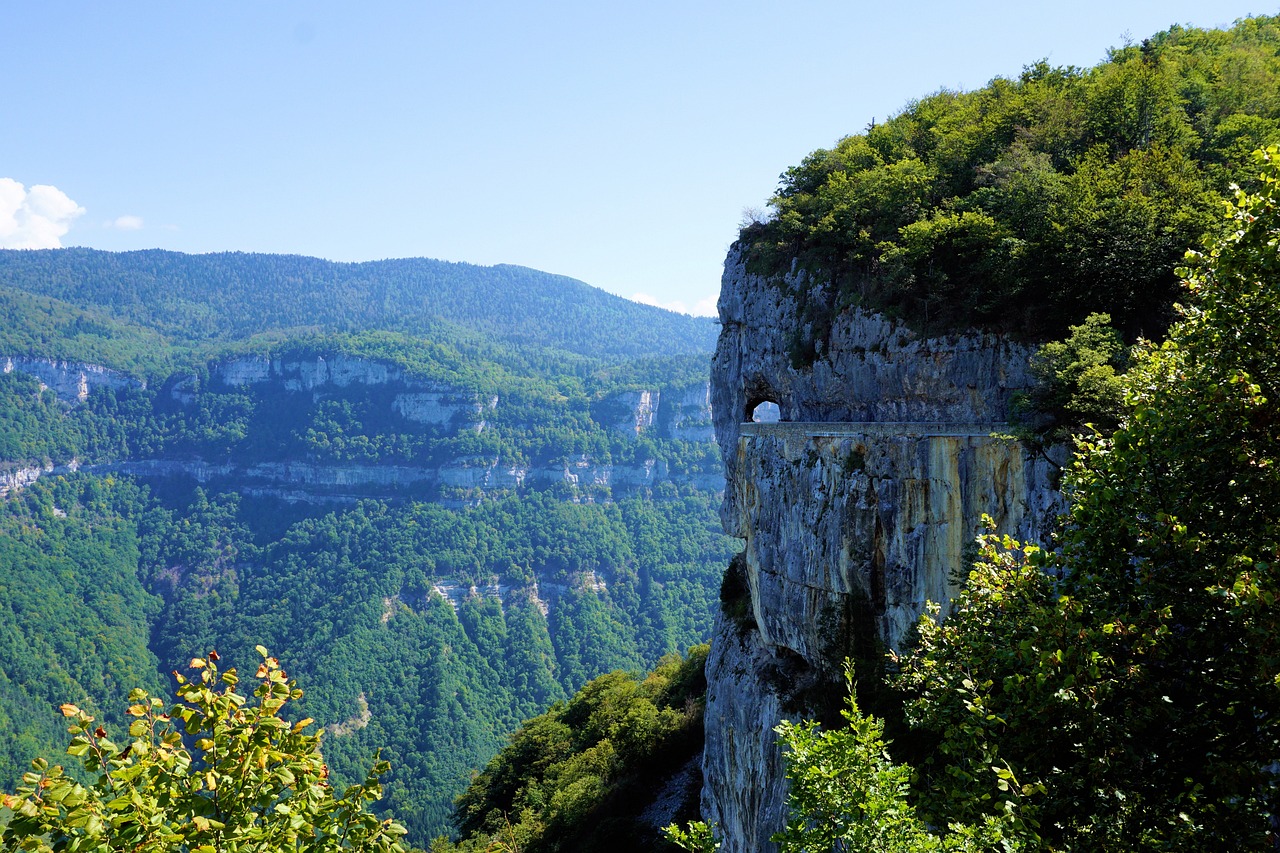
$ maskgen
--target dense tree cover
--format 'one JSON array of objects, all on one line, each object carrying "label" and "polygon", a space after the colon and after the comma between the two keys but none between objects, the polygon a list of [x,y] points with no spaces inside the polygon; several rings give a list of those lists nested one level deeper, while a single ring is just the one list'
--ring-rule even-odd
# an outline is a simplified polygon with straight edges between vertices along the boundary
[{"label": "dense tree cover", "polygon": [[710,353],[716,332],[712,322],[633,303],[568,278],[514,266],[483,267],[424,259],[391,260],[353,264],[297,256],[232,253],[191,255],[155,250],[115,253],[84,249],[0,252],[0,287],[62,300],[174,338],[189,341],[237,341],[268,332],[358,332],[377,329],[428,337],[459,335],[496,342],[515,350],[548,349],[600,360],[666,354]]},{"label": "dense tree cover", "polygon": [[189,348],[150,329],[123,321],[92,307],[78,307],[63,300],[28,293],[7,287],[0,279],[0,354],[65,359],[110,366],[136,376],[169,374],[177,364],[190,362]]},{"label": "dense tree cover", "polygon": [[37,483],[6,502],[0,514],[0,779],[6,787],[21,775],[35,756],[56,754],[64,730],[53,709],[68,700],[96,711],[114,724],[130,689],[141,686],[153,691],[159,687],[158,663],[148,646],[152,621],[158,616],[162,601],[148,592],[138,578],[139,547],[137,529],[144,493],[128,482],[83,478]]},{"label": "dense tree cover", "polygon": [[1038,349],[1030,364],[1036,385],[1014,398],[1011,415],[1019,437],[1033,443],[1061,444],[1073,442],[1073,437],[1088,428],[1105,434],[1115,428],[1123,408],[1122,387],[1118,374],[1127,364],[1128,353],[1119,333],[1111,327],[1109,315],[1095,313],[1086,317],[1083,323],[1071,326],[1066,340],[1048,342]]},{"label": "dense tree cover", "polygon": [[[1128,405],[1115,434],[1083,441],[1065,483],[1072,503],[1060,551],[1052,552],[989,536],[947,621],[921,620],[919,646],[901,660],[896,683],[906,697],[906,727],[893,748],[915,771],[911,800],[904,786],[837,789],[834,800],[797,800],[799,829],[834,825],[824,809],[833,802],[840,815],[858,814],[870,803],[896,803],[899,817],[915,808],[927,826],[1000,824],[1028,849],[1095,851],[1272,849],[1278,794],[1274,763],[1280,751],[1280,656],[1277,652],[1280,548],[1280,366],[1273,334],[1280,318],[1280,153],[1274,146],[1263,157],[1259,192],[1240,192],[1228,207],[1227,235],[1204,254],[1189,253],[1187,306],[1164,344],[1142,344],[1121,383]],[[809,742],[790,728],[794,776],[835,772],[863,742],[845,744],[809,767]],[[878,849],[910,851],[932,849],[917,834]],[[955,830],[937,843],[958,843],[965,835]],[[865,730],[865,718],[852,714],[853,728]]]},{"label": "dense tree cover", "polygon": [[313,719],[292,720],[287,706],[303,694],[262,646],[257,647],[262,659],[253,678],[258,682],[251,693],[241,692],[236,668],[219,671],[217,652],[190,661],[192,681],[177,673],[176,699],[171,706],[140,688],[129,692],[128,741],[121,748],[93,715],[69,702],[59,709],[71,722],[72,741],[67,750],[95,780],[84,785],[44,758],[35,760],[16,794],[2,797],[12,814],[0,837],[6,850],[159,853],[169,851],[271,853],[278,851],[402,853],[405,828],[391,820],[379,820],[368,808],[381,797],[377,776],[387,770],[386,761],[375,760],[363,782],[336,794],[320,751],[321,735],[306,733]]},{"label": "dense tree cover", "polygon": [[[606,506],[566,504],[565,498],[609,499],[607,488],[518,491],[463,512],[425,504],[395,508],[375,502],[328,515],[220,492],[244,485],[230,480],[193,494],[182,483],[153,480],[161,501],[116,480],[83,476],[34,486],[0,511],[0,519],[18,518],[33,501],[47,502],[55,520],[37,527],[42,536],[73,526],[57,554],[30,548],[30,523],[15,520],[0,537],[5,583],[13,587],[11,641],[0,662],[7,715],[0,725],[0,772],[13,781],[33,755],[55,751],[59,726],[50,709],[67,698],[110,715],[131,683],[154,691],[154,668],[171,669],[213,647],[240,661],[265,640],[316,686],[303,703],[330,731],[326,754],[337,779],[356,782],[374,748],[386,745],[396,762],[380,808],[394,808],[420,840],[444,828],[451,799],[515,726],[604,671],[651,665],[663,655],[708,636],[716,578],[729,553],[710,496],[664,487],[656,504],[642,496]],[[661,465],[678,473],[714,473],[719,467],[713,446],[618,434],[591,415],[608,393],[706,375],[689,357],[603,363],[579,358],[570,376],[530,346],[522,351],[554,377],[548,379],[478,357],[460,338],[424,341],[399,333],[368,332],[243,340],[223,352],[294,358],[342,354],[387,361],[414,376],[501,399],[482,424],[415,424],[394,411],[394,387],[355,386],[321,394],[285,392],[269,386],[224,387],[204,368],[142,387],[94,390],[85,404],[69,408],[20,373],[0,377],[0,456],[11,465],[181,460],[426,466],[473,458],[487,464],[548,464],[584,456],[602,464]],[[104,634],[98,593],[83,574],[95,560],[124,612]],[[117,496],[88,521],[76,501],[46,497],[64,487]],[[415,494],[471,504],[481,496],[456,488]],[[111,653],[95,659],[93,637],[113,639]],[[454,588],[452,604],[433,591],[439,583]],[[51,322],[51,336],[71,327]],[[67,558],[82,568],[68,575]]]},{"label": "dense tree cover", "polygon": [[607,505],[569,503],[546,494],[507,497],[459,511],[428,503],[393,507],[377,501],[318,515],[228,493],[177,492],[161,504],[127,481],[83,474],[39,481],[0,507],[0,601],[0,697],[0,764],[10,785],[34,755],[55,753],[60,739],[56,705],[69,699],[113,723],[130,684],[156,691],[156,672],[183,668],[188,660],[214,647],[230,662],[252,661],[256,644],[268,642],[311,687],[299,705],[326,729],[324,756],[339,783],[358,782],[377,748],[393,762],[379,806],[404,821],[420,844],[445,829],[452,799],[500,745],[505,734],[603,672],[643,668],[709,634],[717,578],[733,547],[719,531],[714,496],[698,495],[656,502],[635,497]]},{"label": "dense tree cover", "polygon": [[0,460],[13,466],[49,464],[55,460],[62,462],[74,457],[82,445],[79,430],[67,419],[55,393],[49,389],[42,389],[40,382],[34,378],[17,372],[0,374]]},{"label": "dense tree cover", "polygon": [[1013,80],[999,78],[975,92],[942,91],[912,103],[897,116],[812,154],[783,174],[769,218],[745,226],[740,239],[755,270],[780,275],[796,264],[832,287],[796,289],[812,334],[793,343],[798,362],[813,359],[834,314],[852,304],[882,309],[929,333],[985,326],[1043,340],[1059,337],[1091,312],[1106,312],[1127,338],[1160,335],[1177,289],[1174,269],[1185,249],[1217,226],[1216,200],[1232,180],[1253,186],[1258,178],[1247,153],[1280,138],[1280,17],[1245,18],[1226,31],[1171,28],[1147,40],[1113,50],[1107,61],[1092,69],[1054,68],[1040,61]]},{"label": "dense tree cover", "polygon": [[[706,686],[704,668],[708,646],[691,648],[687,656],[668,655],[645,677],[617,671],[593,679],[567,701],[524,723],[458,799],[456,820],[462,839],[455,845],[440,837],[430,846],[433,852],[494,850],[547,851],[651,851],[670,847],[640,815],[663,783],[699,754],[702,744],[702,712]],[[683,812],[692,805],[686,789]]]},{"label": "dense tree cover", "polygon": [[[306,711],[327,724],[366,720],[331,738],[325,751],[335,772],[348,779],[375,747],[385,747],[395,767],[387,782],[387,803],[420,839],[441,829],[452,795],[497,748],[504,733],[601,672],[650,664],[663,654],[708,634],[715,578],[728,553],[727,541],[716,532],[713,502],[706,497],[656,504],[634,499],[610,506],[579,505],[535,496],[488,502],[464,512],[423,504],[395,511],[376,503],[295,525],[284,537],[257,550],[237,533],[231,498],[175,513],[191,536],[176,543],[186,551],[160,554],[152,576],[161,577],[183,571],[155,628],[155,644],[179,662],[203,644],[239,656],[262,638],[279,648],[312,683]],[[637,558],[636,527],[683,530],[687,536],[643,543],[658,549]],[[457,613],[434,588],[441,583],[453,585]],[[202,561],[191,560],[191,543],[207,543]],[[466,589],[473,584],[498,588],[474,597]]]}]

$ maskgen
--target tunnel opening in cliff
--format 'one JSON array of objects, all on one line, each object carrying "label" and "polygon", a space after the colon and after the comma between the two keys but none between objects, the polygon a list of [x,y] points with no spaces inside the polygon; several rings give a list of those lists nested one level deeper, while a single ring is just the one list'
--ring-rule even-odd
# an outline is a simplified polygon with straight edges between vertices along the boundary
[{"label": "tunnel opening in cliff", "polygon": [[742,411],[742,422],[776,423],[782,420],[782,407],[780,402],[783,397],[764,374],[756,373],[743,378],[741,399],[745,404]]},{"label": "tunnel opening in cliff", "polygon": [[781,408],[775,400],[763,399],[753,402],[749,401],[744,414],[744,421],[759,423],[778,423],[781,419]]}]

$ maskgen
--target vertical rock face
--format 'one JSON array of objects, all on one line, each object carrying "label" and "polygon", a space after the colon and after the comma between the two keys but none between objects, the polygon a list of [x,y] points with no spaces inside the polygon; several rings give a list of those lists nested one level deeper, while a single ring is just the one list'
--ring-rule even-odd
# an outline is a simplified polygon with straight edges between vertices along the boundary
[{"label": "vertical rock face", "polygon": [[664,412],[667,416],[664,420],[664,426],[668,437],[679,440],[694,441],[711,441],[715,439],[712,416],[710,389],[709,384],[703,383],[674,391],[664,399],[664,404],[669,404]]},{"label": "vertical rock face", "polygon": [[92,388],[99,387],[121,388],[130,387],[145,387],[145,383],[114,370],[97,365],[46,358],[22,356],[0,356],[0,370],[4,373],[16,372],[32,375],[47,387],[53,390],[63,402],[74,404],[85,402]]},{"label": "vertical rock face", "polygon": [[[784,289],[746,271],[738,253],[730,251],[719,304],[722,331],[712,368],[712,409],[728,481],[721,515],[727,532],[744,540],[745,549],[731,573],[708,664],[707,742],[704,758],[704,817],[719,826],[726,853],[774,850],[769,838],[785,820],[785,782],[773,727],[782,719],[808,716],[839,698],[844,658],[881,654],[885,648],[899,648],[928,601],[947,602],[984,513],[1003,531],[1031,541],[1045,539],[1060,508],[1055,462],[1028,453],[1020,444],[992,436],[1006,417],[1011,394],[1030,385],[1028,348],[988,334],[925,338],[878,315],[849,310],[838,316],[812,364],[797,366],[789,344],[808,335],[792,296],[795,287],[810,287],[809,298],[824,299],[823,285],[796,278]],[[757,404],[776,402],[782,423],[749,423]]]},{"label": "vertical rock face", "polygon": [[653,427],[661,396],[661,391],[647,389],[616,394],[611,399],[617,410],[617,414],[607,426],[623,435],[636,436]]},{"label": "vertical rock face", "polygon": [[653,389],[625,392],[614,394],[597,407],[597,415],[606,426],[624,435],[633,436],[650,433],[657,437],[688,441],[713,441],[715,437],[712,420],[710,387],[708,383],[699,383],[691,386],[671,389],[666,393]]}]

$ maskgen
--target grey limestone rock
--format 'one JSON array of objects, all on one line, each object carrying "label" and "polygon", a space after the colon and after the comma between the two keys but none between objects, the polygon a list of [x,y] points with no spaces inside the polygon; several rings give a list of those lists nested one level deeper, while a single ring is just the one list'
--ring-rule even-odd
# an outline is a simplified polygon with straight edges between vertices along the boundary
[{"label": "grey limestone rock", "polygon": [[4,373],[17,372],[34,376],[46,387],[52,389],[61,401],[73,405],[84,402],[93,388],[98,387],[122,388],[129,387],[145,387],[145,383],[118,371],[95,364],[27,356],[0,356],[0,368]]},{"label": "grey limestone rock", "polygon": [[[1055,484],[1062,453],[1033,453],[1016,441],[998,436],[1013,394],[1031,384],[1029,347],[989,334],[924,337],[882,316],[851,308],[837,315],[812,364],[794,364],[790,343],[807,334],[793,293],[807,286],[810,298],[826,298],[822,283],[794,274],[785,287],[749,273],[738,251],[729,251],[719,304],[722,330],[712,369],[712,410],[728,481],[721,513],[726,532],[745,541],[741,572],[749,600],[734,618],[721,614],[708,665],[707,741],[704,756],[703,818],[718,826],[726,853],[773,851],[769,838],[785,821],[785,780],[774,728],[783,717],[800,718],[841,699],[843,659],[899,648],[929,600],[945,605],[955,592],[954,578],[986,515],[1002,531],[1033,542],[1046,539],[1062,506]],[[758,403],[776,402],[782,423],[750,423]]]}]

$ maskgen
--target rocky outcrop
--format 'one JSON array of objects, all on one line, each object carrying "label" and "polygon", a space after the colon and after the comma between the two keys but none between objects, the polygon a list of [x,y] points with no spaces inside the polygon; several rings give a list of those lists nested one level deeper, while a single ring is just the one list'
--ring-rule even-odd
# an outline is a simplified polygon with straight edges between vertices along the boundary
[{"label": "rocky outcrop", "polygon": [[660,438],[688,441],[711,441],[715,439],[709,383],[700,383],[691,386],[674,388],[664,393],[656,388],[618,393],[609,397],[596,407],[596,417],[608,428],[631,437],[647,434]]},{"label": "rocky outcrop", "polygon": [[80,463],[74,459],[64,465],[54,465],[50,463],[37,466],[19,466],[0,469],[0,499],[7,497],[12,492],[18,491],[36,481],[43,476],[67,474],[80,470]]},{"label": "rocky outcrop", "polygon": [[665,436],[677,440],[702,442],[715,440],[710,387],[709,382],[671,391],[664,400],[664,405],[660,413],[660,421],[665,431]]},{"label": "rocky outcrop", "polygon": [[345,388],[355,385],[376,386],[405,381],[403,370],[392,363],[338,354],[329,354],[285,359],[281,357],[249,356],[231,359],[211,366],[210,380],[232,387],[269,383],[278,383],[289,391],[314,391],[328,387]]},{"label": "rocky outcrop", "polygon": [[616,408],[617,412],[605,425],[617,432],[634,437],[652,428],[661,395],[659,391],[650,389],[626,392],[611,396],[610,400]]},{"label": "rocky outcrop", "polygon": [[145,387],[145,382],[109,368],[87,363],[26,356],[0,356],[0,369],[5,373],[18,372],[36,377],[45,387],[52,389],[61,401],[74,405],[86,401],[92,389],[99,387],[118,389],[129,387]]},{"label": "rocky outcrop", "polygon": [[447,426],[460,417],[472,423],[477,432],[482,431],[485,425],[481,415],[497,408],[498,398],[495,394],[488,397],[460,392],[450,388],[441,387],[434,390],[415,390],[396,395],[392,405],[394,411],[411,422],[441,426]]},{"label": "rocky outcrop", "polygon": [[[771,851],[770,835],[781,828],[785,814],[785,782],[774,728],[782,717],[809,716],[839,700],[845,657],[874,657],[900,645],[928,601],[947,602],[983,515],[990,515],[999,529],[1024,539],[1044,540],[1059,511],[1056,462],[994,434],[1005,419],[1011,395],[1030,384],[1028,348],[988,334],[925,338],[880,316],[850,309],[838,316],[812,364],[797,366],[790,345],[813,334],[802,325],[794,294],[825,300],[824,284],[797,276],[785,288],[747,273],[739,255],[729,253],[719,305],[722,331],[712,370],[712,408],[728,481],[721,513],[726,531],[746,544],[735,570],[743,599],[721,613],[708,663],[707,744],[704,756],[704,817],[719,826],[726,853]],[[766,400],[778,404],[781,424],[750,423],[754,410]]]},{"label": "rocky outcrop", "polygon": [[[532,583],[518,584],[492,584],[480,585],[443,580],[432,583],[431,592],[442,599],[456,612],[470,599],[489,599],[497,601],[504,610],[515,600],[531,602],[546,616],[559,601],[573,589],[597,595],[606,594],[608,583],[593,570],[574,575],[568,583],[551,582],[544,579],[535,579]],[[420,606],[424,603],[403,590],[396,599],[412,606]]]},{"label": "rocky outcrop", "polygon": [[[800,370],[793,366],[793,342],[813,335],[801,320],[794,293],[797,288],[807,288],[809,300],[826,301],[825,285],[802,276],[788,288],[747,273],[743,258],[735,251],[728,256],[719,303],[722,331],[712,365],[711,401],[716,433],[729,481],[734,481],[740,423],[749,421],[757,405],[768,400],[778,404],[783,422],[915,422],[998,423],[1006,420],[1012,394],[1033,384],[1028,365],[1031,350],[1027,347],[990,334],[924,338],[880,315],[850,309],[836,319],[815,363]],[[729,534],[743,537],[734,501],[727,499],[722,516]]]},{"label": "rocky outcrop", "polygon": [[212,387],[236,388],[274,384],[281,391],[310,393],[313,402],[333,393],[356,387],[388,389],[393,392],[390,402],[391,410],[408,422],[455,429],[469,428],[479,432],[485,428],[484,414],[497,408],[500,399],[495,395],[485,395],[409,375],[399,366],[389,362],[338,354],[291,357],[245,356],[212,363],[206,378],[194,375],[180,378],[171,385],[169,392],[172,398],[186,405],[193,403],[206,383]]}]

